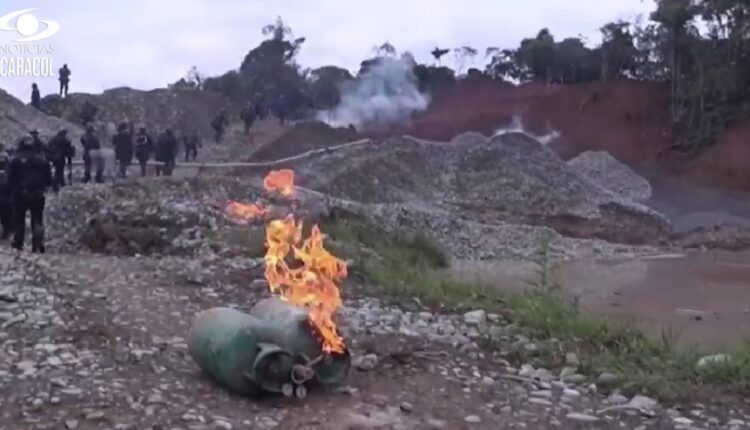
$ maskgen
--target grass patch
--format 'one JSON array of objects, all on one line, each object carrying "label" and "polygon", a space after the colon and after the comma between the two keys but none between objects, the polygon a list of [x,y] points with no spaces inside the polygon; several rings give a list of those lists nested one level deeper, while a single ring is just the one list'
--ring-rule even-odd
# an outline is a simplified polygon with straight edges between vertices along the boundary
[{"label": "grass patch", "polygon": [[539,261],[539,280],[526,294],[509,294],[498,289],[471,285],[449,277],[438,270],[448,266],[449,260],[439,245],[425,235],[403,234],[387,235],[359,220],[336,217],[323,223],[322,228],[333,240],[359,244],[373,250],[379,258],[368,258],[359,265],[368,284],[377,286],[393,298],[417,298],[427,304],[456,311],[480,309],[502,315],[535,341],[560,340],[564,350],[543,351],[539,359],[552,368],[564,366],[565,352],[576,352],[581,362],[580,371],[594,380],[602,372],[613,372],[623,376],[618,386],[628,391],[650,394],[667,400],[696,394],[692,388],[710,386],[720,392],[736,392],[750,389],[750,344],[730,354],[731,360],[698,368],[699,354],[676,349],[673,334],[665,331],[660,342],[650,339],[630,325],[579,312],[576,305],[567,302],[557,295],[553,284],[547,250],[549,243],[543,243]]}]

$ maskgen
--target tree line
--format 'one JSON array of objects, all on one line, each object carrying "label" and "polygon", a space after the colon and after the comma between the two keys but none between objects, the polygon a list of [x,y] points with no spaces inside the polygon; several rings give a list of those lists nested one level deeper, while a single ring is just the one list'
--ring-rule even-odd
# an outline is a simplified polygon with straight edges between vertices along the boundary
[{"label": "tree line", "polygon": [[[553,84],[573,84],[626,78],[661,83],[669,87],[671,124],[679,142],[674,147],[687,150],[710,144],[731,123],[747,117],[750,111],[750,0],[657,0],[647,22],[615,21],[601,26],[601,42],[592,46],[579,37],[559,40],[546,28],[523,40],[514,48],[489,47],[483,52],[487,65],[482,71],[472,67],[465,73],[466,66],[473,64],[480,51],[470,46],[451,48],[437,47],[431,52],[435,64],[419,64],[409,55],[420,91],[433,92],[448,87],[466,76],[481,75],[494,79],[519,83],[542,82]],[[238,69],[217,77],[202,79],[195,70],[175,85],[216,91],[238,100],[253,100],[262,103],[271,111],[284,111],[284,117],[306,116],[310,111],[328,109],[338,104],[341,94],[383,57],[397,55],[396,47],[387,42],[375,48],[372,57],[363,61],[356,75],[334,65],[304,71],[297,63],[296,57],[306,39],[294,37],[291,29],[280,19],[262,30],[268,38],[248,53]],[[455,69],[443,65],[443,58],[451,53],[454,59]]]}]

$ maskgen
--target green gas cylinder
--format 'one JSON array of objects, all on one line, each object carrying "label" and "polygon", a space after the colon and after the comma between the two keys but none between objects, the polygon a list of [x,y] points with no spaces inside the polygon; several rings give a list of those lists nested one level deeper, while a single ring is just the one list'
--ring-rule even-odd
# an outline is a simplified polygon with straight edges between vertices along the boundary
[{"label": "green gas cylinder", "polygon": [[294,389],[293,380],[305,379],[304,372],[307,367],[299,365],[293,355],[271,342],[263,342],[257,333],[259,327],[268,323],[255,317],[230,308],[213,308],[199,314],[191,328],[188,341],[189,353],[199,366],[204,371],[219,383],[240,394],[257,395],[265,392],[282,392],[288,395]]},{"label": "green gas cylinder", "polygon": [[258,337],[261,341],[275,344],[297,357],[302,357],[314,372],[316,381],[323,385],[329,386],[341,384],[346,378],[351,366],[351,357],[349,352],[328,354],[321,351],[321,341],[315,336],[315,330],[310,323],[307,310],[274,297],[259,302],[250,310],[250,314],[267,323],[259,325]]}]

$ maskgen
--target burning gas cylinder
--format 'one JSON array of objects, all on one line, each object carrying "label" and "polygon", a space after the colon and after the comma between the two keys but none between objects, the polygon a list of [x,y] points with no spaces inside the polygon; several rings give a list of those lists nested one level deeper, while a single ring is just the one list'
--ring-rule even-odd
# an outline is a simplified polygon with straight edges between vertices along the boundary
[{"label": "burning gas cylinder", "polygon": [[189,333],[189,352],[201,369],[222,385],[240,394],[258,395],[264,392],[276,393],[303,398],[307,395],[306,383],[313,381],[326,386],[336,385],[344,381],[350,368],[350,356],[348,352],[329,354],[323,352],[305,311],[278,299],[271,299],[261,302],[248,314],[229,308],[215,308],[202,312],[196,319]]},{"label": "burning gas cylinder", "polygon": [[350,369],[351,363],[351,357],[349,351],[325,353],[321,347],[321,341],[309,319],[307,309],[294,306],[278,298],[274,297],[259,302],[250,310],[250,314],[266,322],[258,333],[260,339],[265,342],[272,342],[297,357],[302,357],[315,373],[315,381],[326,386],[335,386],[344,381]]}]

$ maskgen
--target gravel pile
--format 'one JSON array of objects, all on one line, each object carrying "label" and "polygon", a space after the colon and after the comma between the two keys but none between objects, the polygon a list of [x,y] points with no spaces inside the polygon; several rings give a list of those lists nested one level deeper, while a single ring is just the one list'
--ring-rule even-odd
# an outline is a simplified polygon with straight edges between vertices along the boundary
[{"label": "gravel pile", "polygon": [[648,181],[605,151],[588,151],[567,162],[569,166],[580,174],[587,177],[599,187],[607,189],[619,198],[636,202],[644,202],[651,198],[652,188]]}]

